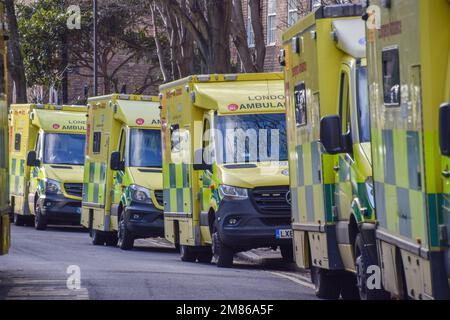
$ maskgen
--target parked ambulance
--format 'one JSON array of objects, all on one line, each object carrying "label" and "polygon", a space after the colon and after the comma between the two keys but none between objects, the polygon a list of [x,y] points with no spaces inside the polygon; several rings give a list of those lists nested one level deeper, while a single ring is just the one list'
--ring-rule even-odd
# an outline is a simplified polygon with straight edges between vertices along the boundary
[{"label": "parked ambulance", "polygon": [[82,187],[86,123],[86,106],[64,106],[25,104],[25,105],[11,105],[10,117],[10,198],[15,225],[34,224],[36,229],[43,230],[50,224],[80,224]]},{"label": "parked ambulance", "polygon": [[122,250],[131,250],[137,238],[164,237],[162,175],[160,103],[158,97],[113,94],[108,96],[90,98],[88,102],[88,114],[86,156],[84,176],[82,224],[91,231],[93,245],[119,246]]},{"label": "parked ambulance", "polygon": [[180,247],[182,261],[209,262],[215,254],[218,267],[230,267],[233,263],[233,255],[238,252],[261,247],[281,248],[284,259],[292,260],[291,221],[286,129],[285,104],[282,74],[202,75],[189,77],[160,87],[162,98],[162,123],[165,231],[166,239]]},{"label": "parked ambulance", "polygon": [[432,0],[386,1],[374,0],[366,7],[368,74],[372,138],[373,178],[377,222],[376,239],[384,288],[393,296],[405,299],[450,299],[450,210],[450,175],[449,171],[450,141],[449,127],[450,119],[450,2],[446,0]]},{"label": "parked ambulance", "polygon": [[[321,298],[332,299],[342,298],[349,299],[384,297],[384,290],[366,290],[367,267],[378,263],[375,241],[375,219],[372,175],[367,74],[365,24],[361,18],[362,6],[350,5],[322,6],[301,20],[283,35],[284,48],[281,55],[281,61],[285,66],[285,78],[288,103],[287,114],[289,145],[295,257],[297,265],[302,268],[310,268],[317,296]],[[356,275],[361,285],[357,286]]]},{"label": "parked ambulance", "polygon": [[[9,188],[3,186],[8,186],[9,177],[8,166],[8,115],[7,84],[6,44],[4,34],[4,30],[0,30],[0,183],[2,187],[0,190],[0,255],[8,254],[10,243],[10,219],[9,215],[10,211],[9,202]],[[0,3],[0,15],[4,20],[4,5]]]}]

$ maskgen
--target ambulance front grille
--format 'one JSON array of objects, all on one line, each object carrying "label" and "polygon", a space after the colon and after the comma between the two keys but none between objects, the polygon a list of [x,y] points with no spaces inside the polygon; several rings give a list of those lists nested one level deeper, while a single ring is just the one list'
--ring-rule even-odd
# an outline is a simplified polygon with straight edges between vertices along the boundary
[{"label": "ambulance front grille", "polygon": [[291,214],[291,209],[289,193],[289,186],[282,186],[280,187],[267,187],[255,188],[251,193],[252,200],[255,206],[259,212],[266,214],[277,214],[281,215],[286,214]]},{"label": "ambulance front grille", "polygon": [[82,190],[83,188],[81,183],[66,183],[65,185],[64,183],[64,188],[67,194],[72,196],[81,197],[82,197]]},{"label": "ambulance front grille", "polygon": [[158,205],[163,206],[164,204],[163,195],[163,191],[161,190],[156,190],[155,192],[154,190],[156,201],[157,199]]}]

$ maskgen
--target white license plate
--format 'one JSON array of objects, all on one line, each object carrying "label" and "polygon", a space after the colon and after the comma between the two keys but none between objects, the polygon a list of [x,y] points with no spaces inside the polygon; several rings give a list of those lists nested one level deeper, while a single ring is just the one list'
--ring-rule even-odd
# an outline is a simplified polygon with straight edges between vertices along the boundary
[{"label": "white license plate", "polygon": [[291,229],[280,229],[276,230],[276,238],[279,239],[292,239],[293,237],[293,230]]}]

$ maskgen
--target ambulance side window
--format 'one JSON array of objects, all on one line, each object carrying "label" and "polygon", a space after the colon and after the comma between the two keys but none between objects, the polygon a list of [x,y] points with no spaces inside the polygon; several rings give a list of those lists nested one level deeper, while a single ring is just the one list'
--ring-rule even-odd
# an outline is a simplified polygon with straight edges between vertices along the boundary
[{"label": "ambulance side window", "polygon": [[181,138],[180,134],[179,125],[177,124],[175,124],[170,127],[171,151],[174,152],[179,152],[181,147]]},{"label": "ambulance side window", "polygon": [[400,102],[400,91],[401,87],[400,80],[400,71],[399,48],[392,48],[383,50],[382,57],[383,88],[384,96],[384,101],[385,105],[390,106],[399,106]]},{"label": "ambulance side window", "polygon": [[349,84],[349,78],[347,72],[342,72],[341,75],[340,91],[339,108],[339,112],[342,122],[342,134],[346,134],[351,131],[350,108]]},{"label": "ambulance side window", "polygon": [[0,54],[0,94],[4,94],[6,93],[6,89],[5,72],[4,55],[2,54]]},{"label": "ambulance side window", "polygon": [[14,150],[18,152],[21,150],[21,135],[20,133],[16,133],[15,135],[14,144]]},{"label": "ambulance side window", "polygon": [[41,134],[39,134],[36,141],[36,145],[35,150],[38,158],[40,158],[41,144]]},{"label": "ambulance side window", "polygon": [[101,132],[94,132],[93,137],[93,152],[94,154],[98,154],[100,153],[101,145]]},{"label": "ambulance side window", "polygon": [[119,147],[119,151],[121,154],[122,161],[125,161],[125,147],[126,135],[126,131],[123,129],[122,129],[120,138]]},{"label": "ambulance side window", "polygon": [[294,90],[295,110],[296,123],[298,127],[303,126],[307,124],[307,112],[306,91],[306,87],[304,82],[302,82],[302,83],[296,86]]},{"label": "ambulance side window", "polygon": [[212,136],[210,121],[209,119],[205,119],[204,123],[203,142],[203,150],[205,159],[204,159],[207,164],[211,164],[215,161],[214,160],[213,144],[211,140]]}]

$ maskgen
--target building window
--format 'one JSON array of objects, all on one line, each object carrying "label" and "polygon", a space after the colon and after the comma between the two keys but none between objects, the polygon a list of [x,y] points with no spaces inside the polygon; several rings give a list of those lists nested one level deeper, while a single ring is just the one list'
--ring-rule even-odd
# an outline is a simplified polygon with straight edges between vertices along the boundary
[{"label": "building window", "polygon": [[276,0],[268,0],[268,9],[267,30],[267,44],[270,45],[275,45],[276,43],[276,14],[277,16],[276,7]]},{"label": "building window", "polygon": [[288,0],[288,26],[290,27],[294,25],[297,22],[298,18],[298,0]]},{"label": "building window", "polygon": [[251,12],[251,8],[249,4],[248,8],[247,27],[247,36],[248,46],[250,47],[254,47],[255,45],[255,39],[254,32],[252,24]]}]

